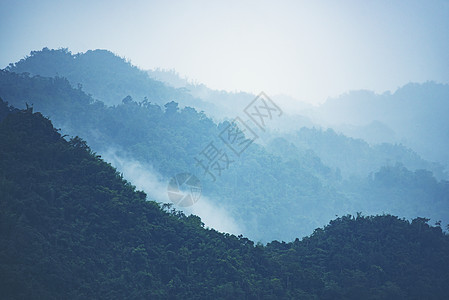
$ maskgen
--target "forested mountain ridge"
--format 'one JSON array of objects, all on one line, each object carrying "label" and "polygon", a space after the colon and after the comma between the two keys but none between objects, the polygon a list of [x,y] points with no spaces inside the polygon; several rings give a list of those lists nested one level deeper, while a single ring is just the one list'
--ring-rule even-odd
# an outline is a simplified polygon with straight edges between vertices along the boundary
[{"label": "forested mountain ridge", "polygon": [[[440,179],[449,179],[447,170],[442,164],[426,161],[411,149],[401,144],[384,143],[371,145],[364,140],[359,138],[352,138],[339,133],[332,129],[312,128],[302,127],[294,133],[286,135],[280,138],[276,138],[271,141],[269,148],[276,153],[281,153],[284,155],[291,156],[300,151],[313,151],[325,164],[334,169],[339,169],[343,177],[364,177],[384,166],[400,163],[412,170],[425,169],[433,172],[436,177]],[[295,146],[296,150],[286,148],[279,145],[284,145],[287,143]]]},{"label": "forested mountain ridge", "polygon": [[203,110],[212,110],[215,106],[192,96],[183,89],[174,88],[154,79],[150,78],[146,72],[139,69],[123,58],[119,57],[107,50],[90,50],[85,53],[72,54],[68,49],[51,49],[45,48],[40,51],[32,51],[28,56],[14,64],[9,65],[6,70],[18,73],[28,73],[45,77],[62,77],[67,78],[73,87],[81,87],[95,99],[103,102],[107,105],[113,105],[120,104],[122,100],[129,95],[138,102],[147,100],[162,105],[175,99],[181,104],[193,106]]},{"label": "forested mountain ridge", "polygon": [[[103,153],[110,149],[120,149],[132,155],[134,159],[150,164],[167,179],[180,172],[188,171],[202,177],[204,195],[218,199],[242,225],[248,225],[248,235],[265,240],[277,238],[286,240],[307,232],[297,232],[298,223],[291,221],[289,225],[282,228],[274,228],[266,222],[250,223],[261,218],[274,219],[281,209],[287,208],[271,201],[279,191],[279,186],[289,185],[283,197],[298,194],[307,196],[309,205],[314,197],[327,198],[321,195],[332,195],[327,187],[323,187],[317,175],[324,179],[332,175],[332,171],[321,164],[318,159],[313,159],[309,165],[289,162],[269,154],[261,147],[254,143],[215,183],[196,166],[194,158],[212,140],[217,140],[220,132],[225,124],[218,125],[204,115],[191,108],[178,109],[176,102],[163,107],[149,102],[128,102],[112,107],[108,107],[86,95],[78,97],[79,89],[73,89],[65,79],[57,78],[34,77],[2,71],[0,75],[0,95],[11,104],[23,108],[25,101],[34,104],[34,109],[52,118],[57,127],[63,128],[65,134],[83,136],[96,152]],[[298,216],[303,220],[300,224],[307,224],[308,232],[319,225],[316,221],[302,215]],[[272,173],[270,182],[266,182],[266,173]],[[323,226],[334,213],[329,211],[329,218],[322,220]],[[294,182],[299,179],[303,184],[294,186]],[[305,205],[299,201],[292,204],[296,206]],[[283,232],[289,236],[279,236]],[[264,238],[262,233],[270,235]],[[289,174],[288,181],[284,179]]]},{"label": "forested mountain ridge", "polygon": [[249,93],[240,91],[232,92],[221,90],[214,90],[201,83],[193,83],[177,74],[175,70],[165,70],[158,69],[146,71],[149,76],[154,79],[165,83],[173,87],[184,90],[196,98],[202,99],[206,102],[214,104],[214,109],[206,111],[208,115],[220,118],[224,118],[233,116],[239,113],[239,110],[254,99],[256,95]]},{"label": "forested mountain ridge", "polygon": [[[449,166],[449,157],[447,153],[449,137],[447,133],[449,129],[447,118],[449,114],[449,85],[430,81],[421,83],[409,83],[399,87],[394,91],[387,91],[381,94],[366,90],[354,90],[341,95],[328,98],[324,103],[314,106],[306,104],[293,98],[283,100],[284,96],[280,95],[275,97],[276,101],[280,101],[293,110],[309,123],[307,127],[314,127],[330,128],[351,137],[361,138],[373,145],[385,143],[400,143],[414,150],[427,160],[443,164],[447,173]],[[149,72],[150,76],[179,88],[183,87],[188,89],[192,95],[210,102],[214,100],[226,103],[238,103],[239,99],[246,99],[250,101],[251,95],[243,93],[229,93],[214,91],[200,84],[193,84],[182,78],[175,71],[154,70]],[[294,128],[294,124],[303,123],[296,120],[286,121],[279,127],[289,131],[297,131],[298,127]]]},{"label": "forested mountain ridge", "polygon": [[[449,168],[449,158],[447,154],[449,147],[449,123],[447,119],[449,112],[449,85],[432,82],[419,83],[409,83],[399,88],[392,93],[388,92],[380,94],[368,91],[354,91],[328,100],[319,108],[317,113],[323,121],[349,135],[365,139],[369,142],[374,143],[381,141],[400,142],[416,151],[427,160],[440,162]],[[374,130],[382,125],[387,130]]]},{"label": "forested mountain ridge", "polygon": [[309,237],[289,243],[271,242],[267,246],[257,245],[245,238],[224,234],[203,228],[200,218],[173,211],[168,212],[155,202],[147,201],[144,193],[138,191],[113,168],[102,160],[78,137],[66,141],[47,119],[29,109],[18,112],[0,101],[0,296],[10,299],[125,299],[178,299],[183,298],[212,299],[445,299],[449,291],[449,240],[439,227],[429,226],[425,218],[417,218],[411,222],[389,215],[366,217],[359,215],[338,218],[322,229],[317,229]]},{"label": "forested mountain ridge", "polygon": [[[432,82],[421,84],[411,83],[399,88],[393,93],[386,92],[380,95],[370,91],[353,91],[328,100],[321,105],[301,110],[301,115],[292,115],[288,110],[284,117],[276,123],[276,129],[291,132],[293,136],[302,126],[329,128],[352,137],[362,138],[374,146],[387,142],[393,144],[400,143],[414,150],[428,161],[438,162],[444,166],[425,167],[438,174],[438,178],[447,178],[449,163],[446,153],[449,147],[447,133],[449,129],[446,120],[449,113],[449,86]],[[174,72],[160,70],[144,71],[139,69],[126,60],[106,50],[91,50],[84,53],[73,54],[67,49],[52,50],[45,48],[40,51],[32,51],[28,57],[10,65],[5,69],[13,72],[50,77],[58,76],[67,78],[73,87],[80,87],[94,98],[108,105],[120,104],[122,100],[129,95],[137,102],[147,101],[161,106],[174,100],[182,107],[187,105],[206,112],[208,116],[217,119],[234,118],[255,96],[249,93],[217,91],[209,88],[202,84],[192,84],[182,79]],[[336,158],[332,163],[337,164],[341,159]],[[296,100],[289,98],[288,103]]]},{"label": "forested mountain ridge", "polygon": [[[195,158],[210,141],[219,142],[218,135],[227,123],[216,124],[203,113],[198,113],[195,109],[187,107],[180,109],[175,101],[162,106],[146,101],[137,102],[129,98],[121,104],[110,107],[92,99],[79,88],[73,88],[65,78],[51,78],[0,71],[0,96],[16,107],[25,108],[25,103],[34,104],[34,109],[51,118],[55,125],[65,134],[82,136],[96,152],[103,155],[112,149],[131,156],[135,160],[152,166],[167,180],[176,173],[188,171],[199,176],[203,184],[203,194],[225,209],[241,229],[242,233],[258,241],[267,241],[275,239],[290,241],[299,236],[303,236],[326,223],[336,215],[355,214],[358,210],[368,214],[378,214],[386,212],[410,218],[424,215],[432,218],[432,223],[440,220],[446,225],[449,207],[449,188],[447,183],[434,180],[431,174],[420,172],[415,176],[410,176],[400,168],[394,168],[396,160],[392,159],[388,174],[402,183],[396,186],[384,186],[378,179],[384,176],[374,176],[382,170],[376,170],[369,176],[354,179],[342,177],[337,168],[330,168],[312,151],[291,150],[286,153],[272,153],[258,144],[253,144],[226,170],[216,182],[212,182],[203,169],[196,166]],[[202,206],[201,201],[195,205]]]},{"label": "forested mountain ridge", "polygon": [[[79,299],[83,298],[108,299],[123,299],[164,298],[196,295],[200,299],[215,293],[205,287],[213,287],[218,290],[226,281],[217,272],[232,274],[233,264],[222,263],[221,267],[207,269],[207,264],[222,257],[227,261],[225,244],[240,243],[239,239],[203,229],[199,218],[194,216],[186,217],[178,212],[166,213],[155,202],[147,201],[144,193],[135,191],[133,186],[124,180],[119,173],[92,153],[86,143],[77,137],[66,142],[50,122],[39,114],[32,114],[30,110],[9,114],[0,124],[0,154],[1,244],[0,256],[1,296],[10,299]],[[244,272],[247,257],[239,268]],[[235,251],[246,251],[244,246]],[[6,107],[2,102],[1,109],[5,111]],[[222,244],[220,249],[215,243]]]}]

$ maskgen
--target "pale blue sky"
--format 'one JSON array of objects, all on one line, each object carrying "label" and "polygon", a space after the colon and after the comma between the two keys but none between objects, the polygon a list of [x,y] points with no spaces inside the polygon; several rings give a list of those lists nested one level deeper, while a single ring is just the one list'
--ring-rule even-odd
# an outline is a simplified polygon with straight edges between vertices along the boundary
[{"label": "pale blue sky", "polygon": [[145,69],[158,68],[175,69],[181,74],[216,89],[242,90],[256,93],[263,90],[269,94],[284,93],[306,101],[319,102],[352,89],[369,89],[377,92],[392,91],[408,82],[423,82],[428,80],[449,83],[449,1],[217,1],[15,1],[1,0],[0,5],[0,69],[43,47],[56,48],[67,47],[74,53],[98,48],[110,50],[131,60],[133,64]]}]

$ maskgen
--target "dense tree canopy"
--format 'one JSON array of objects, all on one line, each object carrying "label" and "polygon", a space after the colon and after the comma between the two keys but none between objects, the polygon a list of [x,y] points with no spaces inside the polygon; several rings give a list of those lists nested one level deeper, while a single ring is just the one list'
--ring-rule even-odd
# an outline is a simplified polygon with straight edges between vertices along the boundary
[{"label": "dense tree canopy", "polygon": [[[402,162],[405,168],[432,168],[432,164],[424,161],[408,149],[396,145],[371,147],[362,141],[350,139],[330,131],[324,132],[312,129],[303,129],[290,141],[284,138],[278,138],[268,145],[252,144],[240,157],[230,156],[233,161],[215,182],[197,164],[195,158],[211,141],[221,148],[226,147],[218,136],[228,123],[215,123],[203,113],[189,107],[181,107],[174,100],[162,105],[154,103],[150,97],[137,102],[133,97],[125,97],[123,103],[115,106],[107,106],[84,93],[82,89],[72,87],[66,79],[58,77],[52,78],[0,71],[0,96],[16,107],[24,108],[27,101],[34,109],[51,118],[57,128],[62,128],[64,134],[83,137],[97,153],[102,154],[113,149],[142,163],[150,165],[167,179],[180,172],[191,172],[200,177],[203,185],[203,194],[213,199],[229,213],[243,229],[243,233],[254,240],[266,242],[275,239],[290,241],[299,236],[304,236],[317,227],[323,226],[336,215],[355,214],[358,210],[372,215],[386,212],[409,218],[426,215],[434,222],[441,220],[444,224],[448,224],[449,206],[449,188],[447,182],[431,180],[421,181],[411,176],[401,176],[406,173],[395,167],[397,161]],[[388,187],[378,184],[385,169],[375,169],[388,162],[387,169],[401,177],[401,185]],[[334,153],[347,153],[347,158],[343,159]],[[350,177],[350,170],[354,171],[359,177]],[[425,178],[432,177],[428,172]]]},{"label": "dense tree canopy", "polygon": [[[20,111],[9,108],[3,101],[0,108],[0,295],[6,299],[149,299],[185,298],[206,299],[422,299],[445,299],[449,293],[449,239],[439,227],[428,226],[426,218],[416,218],[411,222],[389,215],[367,217],[360,215],[339,217],[326,227],[317,229],[309,237],[289,243],[274,241],[263,247],[243,237],[220,233],[205,228],[198,217],[185,215],[177,211],[148,200],[143,192],[138,191],[111,166],[96,155],[79,136],[66,141],[49,120],[29,109]],[[425,173],[407,176],[426,176]]]},{"label": "dense tree canopy", "polygon": [[98,100],[110,105],[120,104],[123,98],[129,95],[139,101],[147,97],[159,104],[163,104],[177,98],[184,105],[189,105],[204,109],[211,109],[215,106],[191,95],[183,89],[177,89],[149,77],[147,73],[130,64],[130,62],[106,50],[91,50],[84,53],[73,54],[66,48],[56,50],[45,48],[40,51],[33,51],[25,58],[14,64],[10,64],[6,69],[13,72],[50,77],[60,76],[68,79],[73,86],[81,88]]}]

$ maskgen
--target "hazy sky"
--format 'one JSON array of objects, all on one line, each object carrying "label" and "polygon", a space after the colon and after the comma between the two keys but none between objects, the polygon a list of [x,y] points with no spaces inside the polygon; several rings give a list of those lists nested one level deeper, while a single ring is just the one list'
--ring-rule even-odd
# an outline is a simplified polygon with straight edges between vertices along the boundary
[{"label": "hazy sky", "polygon": [[241,90],[257,93],[262,90],[271,95],[283,93],[308,101],[321,101],[352,89],[368,89],[377,91],[394,90],[410,81],[419,82],[430,80],[449,83],[449,1],[247,1],[16,1],[0,0],[0,69],[24,57],[32,50],[66,47],[75,53],[98,48],[110,50],[144,69],[160,68],[175,69],[181,74],[216,89]]}]

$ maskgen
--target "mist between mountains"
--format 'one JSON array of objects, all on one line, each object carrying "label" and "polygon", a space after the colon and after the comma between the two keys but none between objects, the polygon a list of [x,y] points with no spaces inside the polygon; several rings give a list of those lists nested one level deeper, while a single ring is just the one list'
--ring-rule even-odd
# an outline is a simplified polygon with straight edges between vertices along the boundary
[{"label": "mist between mountains", "polygon": [[[241,155],[265,132],[270,121],[281,116],[283,112],[277,104],[262,91],[258,96],[251,101],[243,110],[246,121],[237,115],[231,122],[226,122],[224,129],[219,133],[216,141],[212,140],[194,157],[195,167],[200,170],[204,177],[214,182],[234,163],[241,158]],[[169,199],[176,205],[182,207],[186,207],[194,205],[200,199],[202,191],[201,181],[195,175],[187,172],[177,174],[171,178],[168,184],[167,191]]]}]

